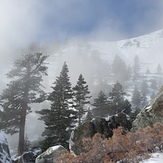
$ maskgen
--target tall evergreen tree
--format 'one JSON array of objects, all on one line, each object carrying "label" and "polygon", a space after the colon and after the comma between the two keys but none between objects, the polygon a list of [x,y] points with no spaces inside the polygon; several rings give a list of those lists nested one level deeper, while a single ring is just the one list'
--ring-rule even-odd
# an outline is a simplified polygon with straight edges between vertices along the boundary
[{"label": "tall evergreen tree", "polygon": [[56,145],[58,144],[62,145],[67,148],[68,148],[68,140],[70,135],[70,131],[73,126],[73,123],[76,118],[76,112],[72,109],[73,105],[72,98],[73,98],[73,94],[70,81],[68,74],[69,71],[66,62],[65,62],[60,73],[60,76],[55,80],[53,88],[52,86],[53,91],[50,94],[48,98],[51,102],[51,106],[50,110],[46,109],[44,109],[37,113],[40,113],[43,120],[44,120],[45,124],[45,129],[44,134],[45,138],[43,142],[43,150],[45,150],[50,146]]},{"label": "tall evergreen tree", "polygon": [[132,100],[133,107],[136,109],[134,110],[139,110],[141,106],[142,100],[141,94],[136,84],[133,91]]},{"label": "tall evergreen tree", "polygon": [[124,76],[126,76],[126,80],[129,81],[131,79],[132,75],[132,69],[129,65],[126,71],[126,75]]},{"label": "tall evergreen tree", "polygon": [[114,86],[112,90],[109,94],[110,102],[110,113],[113,114],[118,113],[123,111],[123,112],[128,114],[131,110],[131,105],[127,99],[125,99],[124,95],[126,94],[123,90],[123,89],[122,85],[118,82],[117,81],[114,85]]},{"label": "tall evergreen tree", "polygon": [[144,107],[147,103],[147,96],[146,98],[148,91],[148,85],[146,81],[147,80],[143,80],[142,85],[141,83],[141,87],[142,101],[142,107]]},{"label": "tall evergreen tree", "polygon": [[[37,53],[35,54],[28,54],[24,55],[19,59],[14,62],[14,64],[13,68],[7,75],[8,78],[13,79],[7,86],[7,88],[3,90],[3,91],[0,97],[1,101],[1,105],[3,109],[0,112],[0,128],[4,130],[7,133],[14,134],[18,132],[19,134],[18,151],[18,155],[22,154],[24,150],[24,143],[25,127],[26,115],[32,110],[29,106],[29,104],[38,102],[42,102],[44,93],[41,89],[41,83],[43,79],[43,75],[47,75],[47,67],[45,63],[47,56],[42,54],[43,53]],[[38,98],[38,95],[40,95],[40,98]]]},{"label": "tall evergreen tree", "polygon": [[88,86],[82,75],[83,74],[80,74],[76,85],[73,89],[74,93],[74,99],[75,105],[74,105],[78,113],[78,125],[80,125],[82,121],[82,119],[81,119],[84,114],[86,111],[84,107],[85,105],[90,103],[90,100],[91,96],[89,95],[90,93],[89,89],[88,91]]},{"label": "tall evergreen tree", "polygon": [[93,111],[94,117],[97,116],[104,117],[107,113],[108,115],[108,103],[109,103],[107,99],[108,99],[108,98],[103,91],[100,91],[97,97],[97,98],[94,99],[94,103],[92,104],[94,107]]},{"label": "tall evergreen tree", "polygon": [[117,54],[114,59],[112,64],[112,68],[114,76],[114,80],[116,81],[120,81],[118,82],[123,83],[127,81],[128,80],[127,75],[128,77],[127,67],[124,61],[123,61]]},{"label": "tall evergreen tree", "polygon": [[133,72],[133,80],[139,79],[138,78],[140,74],[139,75],[140,69],[140,64],[139,57],[137,55],[134,57],[134,61]]}]

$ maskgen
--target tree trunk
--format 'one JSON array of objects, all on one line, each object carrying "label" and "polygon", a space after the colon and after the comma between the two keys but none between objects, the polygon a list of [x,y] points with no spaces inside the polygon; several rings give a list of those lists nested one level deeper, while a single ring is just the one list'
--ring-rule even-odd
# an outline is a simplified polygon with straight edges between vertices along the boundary
[{"label": "tree trunk", "polygon": [[25,128],[26,113],[27,108],[27,104],[22,104],[25,106],[22,107],[22,111],[20,121],[19,137],[18,150],[18,154],[19,156],[23,154],[24,150],[24,142]]}]

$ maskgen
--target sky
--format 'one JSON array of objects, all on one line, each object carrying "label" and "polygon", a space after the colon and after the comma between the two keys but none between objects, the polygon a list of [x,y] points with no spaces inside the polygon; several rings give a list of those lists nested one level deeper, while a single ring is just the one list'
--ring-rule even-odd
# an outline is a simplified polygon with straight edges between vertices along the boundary
[{"label": "sky", "polygon": [[13,0],[1,0],[0,11],[0,52],[5,54],[6,50],[14,48],[18,48],[34,42],[46,42],[59,40],[63,41],[68,40],[74,38],[84,38],[90,40],[99,40],[110,41],[123,39],[137,36],[145,34],[153,31],[158,30],[163,28],[163,0],[47,0]]}]

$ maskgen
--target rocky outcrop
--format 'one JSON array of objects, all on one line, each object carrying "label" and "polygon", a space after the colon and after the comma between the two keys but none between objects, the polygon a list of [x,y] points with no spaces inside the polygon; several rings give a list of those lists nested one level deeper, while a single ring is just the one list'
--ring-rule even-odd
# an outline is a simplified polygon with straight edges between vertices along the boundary
[{"label": "rocky outcrop", "polygon": [[55,146],[48,148],[45,152],[41,154],[36,158],[35,163],[57,163],[57,160],[59,156],[65,152],[67,152],[67,150],[62,146],[60,145],[56,145],[58,146]]},{"label": "rocky outcrop", "polygon": [[159,92],[154,99],[155,100],[152,100],[150,104],[146,107],[137,115],[135,120],[133,122],[133,130],[139,129],[142,128],[153,125],[154,123],[159,122],[163,123],[163,87],[162,87]]},{"label": "rocky outcrop", "polygon": [[11,163],[12,161],[10,155],[9,148],[8,144],[7,139],[3,133],[1,131],[0,133],[0,163]]},{"label": "rocky outcrop", "polygon": [[111,137],[113,133],[113,129],[117,128],[119,126],[123,126],[125,129],[130,130],[132,126],[131,123],[126,114],[121,113],[110,117],[108,121],[103,118],[97,118],[91,121],[92,122],[87,122],[75,128],[71,135],[69,143],[69,147],[72,153],[73,153],[76,155],[78,155],[85,150],[82,140],[84,138],[92,138],[96,133],[100,133],[101,134],[107,138]]},{"label": "rocky outcrop", "polygon": [[28,163],[34,163],[35,161],[34,157],[34,153],[30,151],[28,152],[23,153],[22,158],[21,156],[20,160],[23,160],[19,162]]},{"label": "rocky outcrop", "polygon": [[17,156],[16,154],[15,158],[13,155],[12,160],[13,158],[12,163],[35,163],[35,160],[37,156],[41,153],[41,148],[40,147],[36,147],[34,148],[33,148],[29,151],[24,152],[21,156]]}]

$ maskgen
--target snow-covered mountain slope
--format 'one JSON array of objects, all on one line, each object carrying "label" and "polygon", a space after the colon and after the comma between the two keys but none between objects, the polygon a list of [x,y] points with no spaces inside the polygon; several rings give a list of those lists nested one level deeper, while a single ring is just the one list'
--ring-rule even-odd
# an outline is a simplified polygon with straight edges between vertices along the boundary
[{"label": "snow-covered mountain slope", "polygon": [[54,82],[55,78],[59,73],[62,67],[64,61],[66,61],[68,65],[69,69],[70,76],[74,85],[77,79],[79,74],[82,73],[86,80],[90,80],[91,76],[94,71],[99,71],[100,67],[102,67],[100,60],[101,59],[111,65],[115,55],[119,55],[123,59],[127,65],[133,66],[134,57],[137,55],[139,58],[141,66],[141,72],[145,72],[147,68],[153,73],[156,73],[158,64],[163,65],[163,45],[162,47],[163,41],[163,29],[155,32],[138,37],[112,42],[104,42],[100,41],[92,42],[76,41],[66,44],[62,45],[57,48],[55,47],[52,52],[47,62],[49,62],[49,73],[48,80],[46,80],[47,84],[50,84]]},{"label": "snow-covered mountain slope", "polygon": [[[118,41],[110,42],[97,41],[95,42],[88,42],[79,40],[75,41],[70,41],[67,43],[52,44],[48,45],[50,50],[42,50],[44,51],[48,51],[47,54],[50,55],[47,61],[49,69],[48,70],[48,77],[46,77],[43,84],[45,85],[47,90],[50,91],[50,88],[61,70],[63,63],[66,61],[68,65],[70,78],[73,85],[76,84],[79,74],[82,73],[88,84],[92,83],[96,72],[102,76],[104,76],[111,68],[107,65],[111,65],[115,56],[115,55],[119,55],[123,59],[127,65],[133,66],[134,57],[137,55],[139,58],[141,66],[141,72],[145,72],[147,68],[153,73],[156,73],[158,64],[160,64],[163,68],[163,45],[162,47],[163,41],[163,29],[152,33],[137,37]],[[0,82],[5,83],[7,81],[3,74],[1,74],[1,78]],[[9,72],[6,69],[5,72]],[[11,67],[11,65],[7,67]],[[1,86],[0,89],[1,91]]]},{"label": "snow-covered mountain slope", "polygon": [[90,42],[91,48],[98,50],[100,53],[101,51],[101,57],[106,60],[108,61],[112,61],[113,60],[113,56],[118,55],[127,63],[132,65],[133,64],[133,60],[136,54],[140,59],[140,61],[142,65],[142,67],[146,68],[147,66],[152,71],[156,71],[156,68],[157,64],[163,64],[162,58],[163,58],[162,53],[163,55],[163,45],[162,47],[163,41],[163,30],[159,30],[159,31],[154,32],[146,35],[134,38],[124,40],[113,42]]}]

